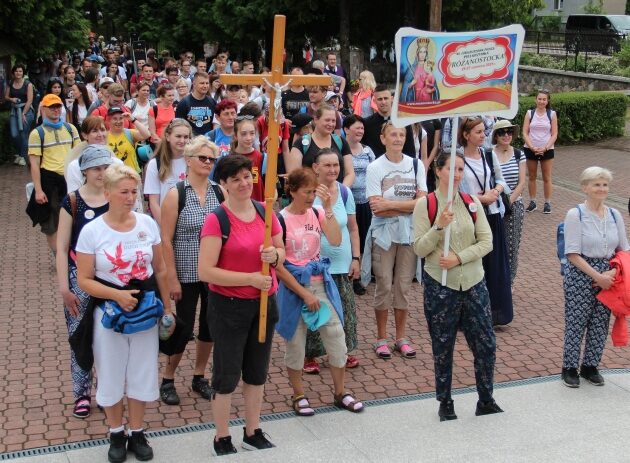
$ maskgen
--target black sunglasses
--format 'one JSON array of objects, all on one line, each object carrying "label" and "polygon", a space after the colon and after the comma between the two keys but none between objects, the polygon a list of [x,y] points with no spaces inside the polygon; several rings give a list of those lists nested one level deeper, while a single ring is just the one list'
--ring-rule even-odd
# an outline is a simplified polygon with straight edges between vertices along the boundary
[{"label": "black sunglasses", "polygon": [[199,161],[203,163],[207,163],[208,161],[212,162],[216,162],[216,158],[207,156],[200,155],[198,156],[193,156],[191,157],[195,157],[200,160]]},{"label": "black sunglasses", "polygon": [[498,129],[495,133],[499,136],[509,135],[513,135],[514,131],[510,128],[511,129]]}]

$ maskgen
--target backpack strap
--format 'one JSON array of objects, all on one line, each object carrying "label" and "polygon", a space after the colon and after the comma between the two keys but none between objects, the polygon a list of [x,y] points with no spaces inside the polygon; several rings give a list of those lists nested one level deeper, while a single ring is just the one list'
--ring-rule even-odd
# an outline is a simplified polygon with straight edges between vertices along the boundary
[{"label": "backpack strap", "polygon": [[126,128],[123,128],[123,133],[124,131],[125,136],[131,145],[135,147],[135,142],[133,136],[133,134],[130,129]]},{"label": "backpack strap", "polygon": [[[438,206],[436,194],[434,192],[427,194],[427,208],[429,221],[431,226],[433,226],[435,222],[437,216],[437,212]],[[475,202],[471,195],[467,194],[468,193],[459,192],[460,197],[466,206],[466,208],[473,222],[476,223],[477,219],[477,212],[472,212],[470,209],[470,204]]]},{"label": "backpack strap", "polygon": [[213,190],[216,197],[219,203],[221,203],[225,201],[225,199],[223,193],[219,184],[210,182],[210,185]]},{"label": "backpack strap", "polygon": [[437,214],[437,198],[435,193],[432,192],[427,195],[427,209],[429,221],[431,226],[433,226],[435,222]]},{"label": "backpack strap", "polygon": [[552,120],[552,115],[551,110],[552,112],[551,108],[547,108],[546,111],[547,116],[551,124]]},{"label": "backpack strap", "polygon": [[[303,156],[306,155],[307,152],[310,147],[312,140],[312,138],[310,134],[305,134],[300,142],[301,151]],[[305,139],[309,142],[306,144],[303,143]]]},{"label": "backpack strap", "polygon": [[462,192],[458,192],[467,209],[473,221],[473,223],[476,223],[477,219],[477,213],[476,211],[474,212],[470,210],[470,204],[474,203],[474,199],[473,198],[470,194]]},{"label": "backpack strap", "polygon": [[318,210],[314,207],[312,207],[312,209],[317,219],[319,220],[319,214]]},{"label": "backpack strap", "polygon": [[134,112],[137,106],[137,100],[134,98],[132,98],[131,101],[131,105],[130,109],[132,113]]},{"label": "backpack strap", "polygon": [[38,126],[37,126],[35,130],[36,130],[40,138],[41,152],[41,153],[43,157],[44,145],[44,139],[45,135],[43,127],[40,125]]},{"label": "backpack strap", "polygon": [[[229,238],[231,228],[230,221],[224,206],[220,204],[212,213],[216,215],[219,222],[220,229],[221,233],[222,245],[223,247]],[[265,208],[262,204],[257,201],[252,200],[252,203],[257,213],[262,219],[264,222],[265,216]],[[285,232],[286,224],[284,229],[283,227],[283,240],[285,237]],[[214,183],[213,188],[214,190]],[[216,194],[216,188],[215,191]]]},{"label": "backpack strap", "polygon": [[520,149],[516,148],[514,148],[514,156],[517,162],[517,165],[520,161],[520,159],[522,155],[522,151]]},{"label": "backpack strap", "polygon": [[71,147],[74,148],[75,138],[74,140],[73,132],[71,124],[64,122],[63,124],[67,131],[69,132],[71,140]]},{"label": "backpack strap", "polygon": [[212,213],[212,214],[216,215],[219,223],[221,233],[222,247],[226,243],[229,237],[230,231],[230,224],[229,219],[223,205],[218,206]]},{"label": "backpack strap", "polygon": [[155,119],[157,119],[158,109],[158,105],[156,104],[152,106],[153,110],[153,114]]},{"label": "backpack strap", "polygon": [[340,154],[342,151],[343,143],[341,137],[335,133],[332,134],[332,138],[336,145],[339,150]]},{"label": "backpack strap", "polygon": [[344,185],[340,183],[340,192],[344,206],[346,206],[349,195],[349,188]]},{"label": "backpack strap", "polygon": [[276,215],[279,222],[281,226],[282,230],[282,237],[283,243],[286,243],[286,223],[283,215],[279,212]]}]

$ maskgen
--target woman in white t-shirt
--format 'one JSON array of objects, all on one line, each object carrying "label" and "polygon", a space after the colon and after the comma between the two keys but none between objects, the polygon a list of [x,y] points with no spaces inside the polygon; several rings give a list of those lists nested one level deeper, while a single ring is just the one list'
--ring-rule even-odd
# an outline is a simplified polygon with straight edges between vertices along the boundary
[{"label": "woman in white t-shirt", "polygon": [[192,129],[188,122],[183,119],[175,118],[167,125],[163,133],[154,157],[147,165],[144,189],[144,194],[148,195],[150,211],[157,223],[161,224],[161,214],[160,207],[169,190],[178,182],[186,179],[186,162],[183,156],[185,147],[192,137]]},{"label": "woman in white t-shirt", "polygon": [[392,355],[387,334],[387,322],[389,309],[394,308],[396,334],[394,348],[398,352],[405,358],[413,358],[417,355],[406,334],[407,311],[409,306],[408,296],[417,267],[417,258],[412,247],[413,231],[411,216],[418,198],[425,195],[427,191],[425,170],[422,162],[413,158],[413,153],[406,154],[402,152],[405,142],[406,132],[405,128],[397,128],[388,122],[383,125],[380,138],[386,149],[385,153],[367,166],[366,181],[366,194],[373,214],[370,228],[366,238],[361,275],[365,287],[369,282],[372,268],[376,281],[374,304],[377,329],[377,338],[374,347],[376,355],[380,358],[389,359]]},{"label": "woman in white t-shirt", "polygon": [[[128,450],[135,453],[136,459],[144,461],[153,459],[153,452],[144,435],[143,425],[146,402],[159,398],[158,379],[158,317],[153,326],[128,334],[115,331],[103,324],[104,312],[102,307],[114,302],[125,312],[132,312],[151,290],[164,301],[164,314],[171,314],[169,293],[158,227],[150,217],[133,212],[140,180],[139,175],[129,166],[112,165],[104,173],[105,198],[110,202],[108,211],[83,227],[76,248],[79,287],[94,298],[92,350],[98,378],[96,402],[104,407],[110,431],[109,461],[124,461]],[[123,399],[127,394],[129,437],[125,433],[123,422]]]},{"label": "woman in white t-shirt", "polygon": [[151,104],[149,100],[151,86],[148,83],[143,81],[137,85],[137,96],[128,100],[125,104],[126,107],[130,109],[133,117],[146,127],[149,127],[149,111],[151,108]]}]

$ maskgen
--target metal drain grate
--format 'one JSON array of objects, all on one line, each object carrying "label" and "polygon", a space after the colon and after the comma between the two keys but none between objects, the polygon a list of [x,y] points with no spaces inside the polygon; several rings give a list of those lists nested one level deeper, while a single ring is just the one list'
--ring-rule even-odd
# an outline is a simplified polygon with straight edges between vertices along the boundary
[{"label": "metal drain grate", "polygon": [[[24,450],[0,454],[0,461],[7,461],[19,458],[41,456],[100,446],[109,445],[109,440],[105,438]],[[178,435],[215,429],[215,425],[211,423],[202,423],[179,427],[147,432],[147,437],[152,438]],[[365,404],[371,407],[410,402],[420,400],[435,399],[434,392],[424,393],[364,401]],[[551,376],[539,377],[517,380],[494,384],[495,389],[502,389],[549,382],[558,381],[560,374]],[[293,412],[281,412],[262,416],[260,421],[265,422],[277,421],[296,417]],[[621,369],[600,370],[607,375],[630,374],[630,369],[625,368]],[[325,414],[342,411],[332,406],[316,408],[317,414]],[[453,390],[453,395],[459,395],[476,391],[475,387],[466,387]],[[245,424],[244,419],[238,418],[229,421],[230,426],[241,426]]]}]

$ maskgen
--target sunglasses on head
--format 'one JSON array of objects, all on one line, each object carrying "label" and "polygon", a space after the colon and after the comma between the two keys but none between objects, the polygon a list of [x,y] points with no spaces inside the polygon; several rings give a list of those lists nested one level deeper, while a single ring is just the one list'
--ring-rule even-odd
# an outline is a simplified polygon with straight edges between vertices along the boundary
[{"label": "sunglasses on head", "polygon": [[254,116],[252,115],[240,115],[236,117],[236,121],[240,121],[238,122],[245,120],[253,120],[254,118]]},{"label": "sunglasses on head", "polygon": [[498,129],[496,132],[498,136],[513,135],[514,132],[512,128],[507,128],[505,129]]}]

